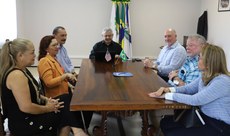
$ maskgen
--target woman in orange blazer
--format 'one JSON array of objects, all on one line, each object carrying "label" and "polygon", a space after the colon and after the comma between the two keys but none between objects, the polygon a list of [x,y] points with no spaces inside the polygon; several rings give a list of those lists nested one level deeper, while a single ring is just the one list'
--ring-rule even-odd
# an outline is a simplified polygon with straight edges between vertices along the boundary
[{"label": "woman in orange blazer", "polygon": [[[40,42],[39,52],[38,61],[39,59],[38,67],[38,71],[40,79],[44,84],[45,94],[47,97],[51,97],[54,98],[61,95],[65,94],[69,94],[68,103],[64,105],[69,107],[69,106],[72,95],[72,87],[68,82],[68,80],[76,80],[76,76],[70,73],[64,73],[64,69],[62,67],[58,62],[56,59],[56,55],[58,52],[58,43],[54,36],[50,35],[42,38]],[[75,125],[75,127],[78,127],[77,134],[79,136],[87,136],[81,128],[79,122],[77,125],[76,123],[81,121],[81,118],[75,116],[73,121],[71,123]],[[70,127],[66,127],[66,130],[64,130],[60,133],[67,136],[70,131]],[[64,118],[63,120],[63,124],[66,125],[70,122],[66,122]],[[73,111],[72,114],[74,114]]]},{"label": "woman in orange blazer", "polygon": [[[75,77],[71,74],[69,73],[64,73],[64,72],[62,68],[55,58],[49,53],[47,55],[39,60],[38,69],[40,79],[44,82],[45,86],[45,93],[47,97],[56,97],[62,94],[67,94],[69,93],[68,88],[68,78],[73,78]],[[53,48],[58,51],[58,47],[57,49],[55,45]]]}]

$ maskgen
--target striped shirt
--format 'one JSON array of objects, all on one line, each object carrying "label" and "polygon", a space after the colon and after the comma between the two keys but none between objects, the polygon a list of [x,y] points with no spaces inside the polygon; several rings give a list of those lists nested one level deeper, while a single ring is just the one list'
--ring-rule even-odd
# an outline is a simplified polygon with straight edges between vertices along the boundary
[{"label": "striped shirt", "polygon": [[164,47],[161,51],[156,62],[154,63],[157,63],[158,67],[157,67],[161,75],[165,76],[169,76],[168,75],[171,71],[179,69],[184,63],[186,59],[186,52],[184,47],[177,41],[173,44],[173,45],[169,47],[170,46],[164,46]]},{"label": "striped shirt", "polygon": [[[198,55],[197,55],[193,57],[187,57],[187,58],[183,66],[179,69],[178,76],[185,84],[187,84],[191,82],[197,78],[198,78],[200,74],[200,70],[198,68]],[[177,86],[170,80],[169,79],[168,83],[173,86]]]}]

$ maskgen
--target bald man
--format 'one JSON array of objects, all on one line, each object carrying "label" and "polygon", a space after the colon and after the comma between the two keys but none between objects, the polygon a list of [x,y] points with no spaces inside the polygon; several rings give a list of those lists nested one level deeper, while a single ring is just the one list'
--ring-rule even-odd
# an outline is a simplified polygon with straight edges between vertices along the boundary
[{"label": "bald man", "polygon": [[170,28],[165,31],[164,36],[166,44],[162,49],[158,57],[158,58],[155,62],[151,61],[148,59],[144,60],[144,66],[147,67],[152,68],[158,71],[158,75],[163,79],[166,81],[168,81],[168,76],[171,71],[179,69],[183,64],[185,62],[186,58],[187,57],[185,48],[177,41],[177,35],[175,30]]}]

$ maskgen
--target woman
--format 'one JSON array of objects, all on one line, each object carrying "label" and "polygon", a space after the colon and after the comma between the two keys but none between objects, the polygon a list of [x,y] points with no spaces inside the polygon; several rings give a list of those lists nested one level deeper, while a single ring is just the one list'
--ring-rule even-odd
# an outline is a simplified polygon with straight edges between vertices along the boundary
[{"label": "woman", "polygon": [[200,54],[198,66],[202,73],[202,77],[195,80],[191,83],[182,87],[173,88],[166,88],[162,87],[157,91],[149,94],[150,97],[163,97],[168,100],[171,100],[195,106],[199,106],[201,110],[201,115],[205,122],[205,125],[198,127],[186,128],[182,125],[173,121],[173,117],[166,117],[161,120],[161,129],[165,136],[184,136],[186,133],[186,136],[194,136],[192,135],[201,136],[205,135],[210,136],[229,136],[230,134],[230,80],[230,75],[227,69],[226,62],[225,54],[222,48],[210,44],[206,44],[202,49]]},{"label": "woman", "polygon": [[[59,95],[67,94],[68,96],[68,102],[65,106],[69,108],[70,102],[72,95],[72,87],[68,82],[69,80],[74,81],[72,80],[76,80],[76,76],[70,73],[64,73],[64,69],[62,67],[58,62],[56,59],[56,55],[58,52],[58,43],[54,36],[50,35],[42,38],[40,42],[39,52],[39,56],[38,58],[39,62],[38,66],[38,70],[41,81],[44,83],[45,92],[45,96],[55,98],[61,96]],[[71,115],[74,116],[74,120],[72,120],[72,123],[75,123],[78,128],[77,131],[79,136],[85,136],[88,134],[85,134],[83,130],[79,127],[81,127],[81,118],[79,110],[78,112],[71,112]],[[68,134],[70,131],[69,127],[66,127],[64,132],[63,130],[62,133]],[[63,124],[67,124],[69,122],[64,122],[67,120],[63,119]]]},{"label": "woman", "polygon": [[8,118],[8,123],[10,132],[15,136],[44,136],[46,135],[51,136],[55,136],[60,123],[60,119],[62,118],[62,114],[69,110],[62,106],[64,102],[49,98],[39,95],[38,84],[30,72],[25,68],[33,64],[34,64],[35,57],[33,44],[31,41],[24,39],[14,39],[16,40],[6,42],[3,46],[0,57],[0,89],[2,105],[4,116],[6,118]]}]

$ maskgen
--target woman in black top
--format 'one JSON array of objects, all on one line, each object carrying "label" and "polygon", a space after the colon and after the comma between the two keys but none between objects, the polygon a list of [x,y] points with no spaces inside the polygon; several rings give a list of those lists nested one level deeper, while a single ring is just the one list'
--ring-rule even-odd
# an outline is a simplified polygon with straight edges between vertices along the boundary
[{"label": "woman in black top", "polygon": [[[68,96],[62,95],[58,99],[54,99],[48,98],[39,94],[38,84],[26,67],[34,64],[35,57],[33,44],[29,40],[21,39],[16,39],[11,42],[11,41],[5,43],[1,51],[0,60],[0,90],[4,117],[8,119],[8,123],[10,132],[15,136],[57,136],[57,130],[60,130],[65,127],[60,125],[63,120],[72,120],[69,110],[65,105],[65,101],[68,100]],[[75,124],[69,124],[72,128],[74,134],[75,136]]]}]

